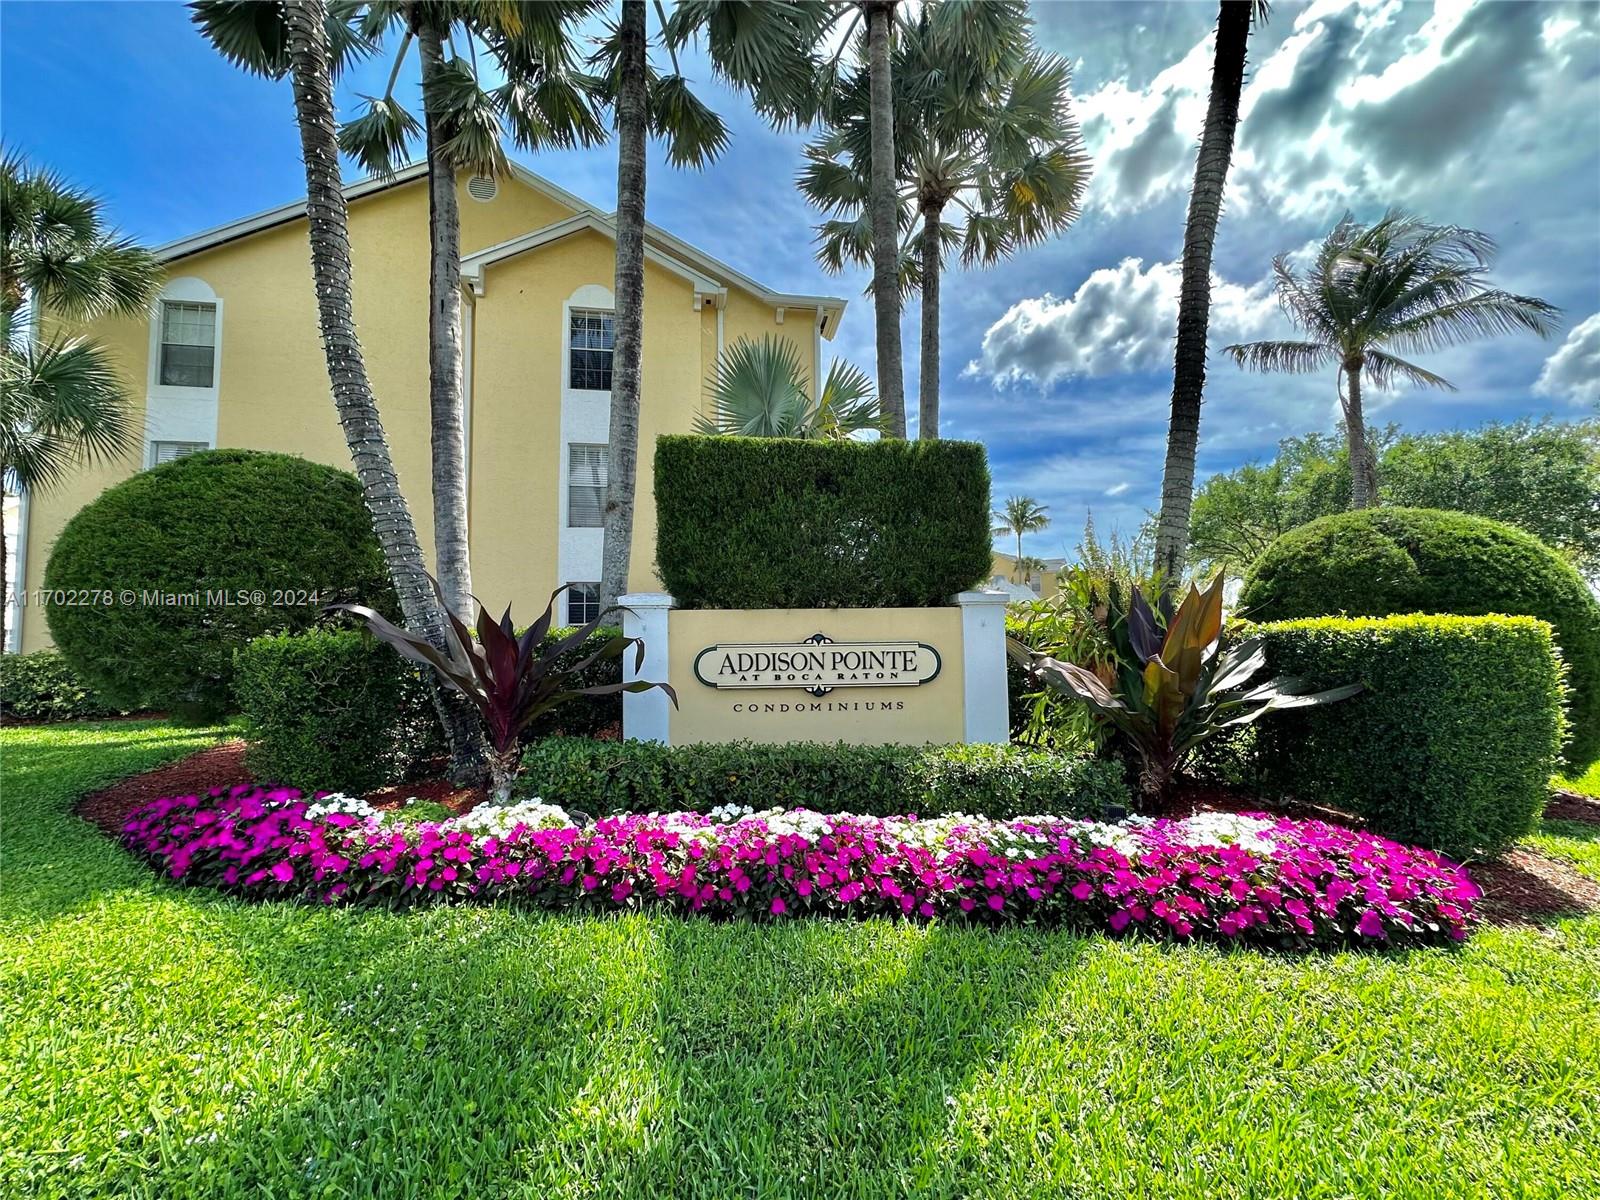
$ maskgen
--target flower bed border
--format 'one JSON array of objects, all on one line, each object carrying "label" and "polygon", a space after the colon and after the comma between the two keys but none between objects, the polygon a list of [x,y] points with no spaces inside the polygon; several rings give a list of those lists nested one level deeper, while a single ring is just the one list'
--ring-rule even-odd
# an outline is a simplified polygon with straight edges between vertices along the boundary
[{"label": "flower bed border", "polygon": [[960,816],[927,820],[793,813],[633,814],[575,826],[561,810],[535,803],[472,812],[448,822],[384,825],[360,802],[337,797],[308,801],[293,790],[239,787],[202,796],[164,797],[137,809],[124,825],[123,843],[175,881],[253,898],[400,907],[439,901],[507,902],[559,910],[612,911],[647,907],[715,917],[890,916],[992,924],[1024,922],[1290,947],[1446,943],[1467,937],[1479,892],[1462,868],[1437,854],[1325,822],[1230,813],[1118,826],[1045,818],[996,821]]}]

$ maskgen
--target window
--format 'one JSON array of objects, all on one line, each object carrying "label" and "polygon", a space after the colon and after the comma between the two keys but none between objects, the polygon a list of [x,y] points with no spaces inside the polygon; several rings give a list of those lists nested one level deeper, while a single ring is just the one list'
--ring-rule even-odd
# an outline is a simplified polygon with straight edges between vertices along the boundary
[{"label": "window", "polygon": [[608,474],[607,447],[602,445],[571,444],[569,448],[568,486],[569,490],[568,526],[600,528],[603,524],[603,510]]},{"label": "window", "polygon": [[162,303],[159,383],[165,386],[208,388],[214,387],[216,342],[216,308],[215,304],[183,301],[166,301]]},{"label": "window", "polygon": [[574,309],[570,313],[569,384],[572,389],[610,391],[612,386],[612,370],[614,335],[613,314],[607,311]]},{"label": "window", "polygon": [[575,626],[583,625],[598,618],[600,613],[599,582],[574,582],[566,594],[567,616],[567,624]]},{"label": "window", "polygon": [[209,444],[202,442],[155,441],[150,443],[148,465],[154,467],[196,452],[209,449]]}]

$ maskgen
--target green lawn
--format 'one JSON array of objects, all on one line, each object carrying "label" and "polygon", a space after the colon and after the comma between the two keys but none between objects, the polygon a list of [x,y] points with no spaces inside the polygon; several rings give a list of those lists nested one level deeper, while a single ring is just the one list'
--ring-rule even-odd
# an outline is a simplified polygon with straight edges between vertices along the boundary
[{"label": "green lawn", "polygon": [[[67,809],[83,790],[205,745],[218,735],[145,722],[3,732],[4,883],[0,896],[0,1195],[82,1197],[671,1197],[866,1196],[1547,1197],[1600,1195],[1600,917],[1478,935],[1464,950],[1287,957],[1022,930],[1001,933],[893,924],[743,926],[650,917],[579,919],[464,907],[400,915],[245,905],[163,886]],[[1594,843],[1563,825],[1542,842],[1600,874]]]}]

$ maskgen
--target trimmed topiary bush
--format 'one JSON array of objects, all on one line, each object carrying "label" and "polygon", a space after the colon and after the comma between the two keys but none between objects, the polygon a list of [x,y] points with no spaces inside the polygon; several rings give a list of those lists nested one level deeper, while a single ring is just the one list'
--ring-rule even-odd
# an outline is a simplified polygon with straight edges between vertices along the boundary
[{"label": "trimmed topiary bush", "polygon": [[1600,757],[1600,604],[1571,564],[1533,536],[1497,521],[1439,510],[1386,508],[1342,513],[1315,520],[1278,538],[1257,561],[1245,583],[1240,603],[1252,620],[1271,621],[1326,615],[1381,616],[1400,613],[1511,614],[1534,616],[1549,622],[1568,670],[1570,739],[1565,752],[1566,767],[1578,772]]},{"label": "trimmed topiary bush", "polygon": [[1549,624],[1531,617],[1408,616],[1356,619],[1326,618],[1262,625],[1252,631],[1266,643],[1269,673],[1297,676],[1314,689],[1361,681],[1367,690],[1339,704],[1273,713],[1257,725],[1257,759],[1268,790],[1355,813],[1384,835],[1415,842],[1458,856],[1495,852],[1531,832],[1546,800],[1562,737],[1560,668]]},{"label": "trimmed topiary bush", "polygon": [[982,445],[955,441],[824,441],[666,435],[658,439],[654,471],[657,514],[657,570],[681,608],[935,607],[987,577],[991,564],[990,479]]},{"label": "trimmed topiary bush", "polygon": [[[363,794],[401,778],[416,740],[407,737],[402,714],[417,712],[409,692],[419,692],[426,707],[425,687],[397,654],[365,633],[353,630],[316,629],[300,633],[271,635],[255,639],[237,653],[233,683],[238,706],[249,724],[247,763],[255,779],[310,791],[321,789]],[[423,708],[431,724],[436,721],[430,708]]]},{"label": "trimmed topiary bush", "polygon": [[552,738],[532,744],[524,756],[519,792],[590,813],[645,812],[684,809],[708,811],[723,805],[743,805],[758,810],[780,807],[884,816],[911,813],[923,816],[963,813],[1000,819],[1034,814],[1100,818],[1111,806],[1128,806],[1131,797],[1118,764],[1015,747],[983,745],[901,746],[704,744],[675,747],[646,742],[603,742],[571,738]]},{"label": "trimmed topiary bush", "polygon": [[349,473],[287,455],[238,450],[196,453],[137,474],[103,493],[70,520],[55,544],[44,576],[45,589],[76,601],[46,606],[51,635],[70,664],[111,703],[204,716],[218,715],[228,707],[234,654],[256,636],[309,627],[330,601],[355,599],[392,612],[394,592],[356,478]]},{"label": "trimmed topiary bush", "polygon": [[57,651],[46,650],[24,655],[0,654],[0,713],[11,719],[29,721],[67,721],[88,720],[121,714],[125,711],[106,702],[78,675]]}]

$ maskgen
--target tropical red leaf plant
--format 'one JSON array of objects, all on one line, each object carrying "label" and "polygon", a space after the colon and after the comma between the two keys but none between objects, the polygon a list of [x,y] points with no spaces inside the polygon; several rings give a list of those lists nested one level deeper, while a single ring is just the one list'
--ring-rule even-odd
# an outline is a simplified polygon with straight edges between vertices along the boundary
[{"label": "tropical red leaf plant", "polygon": [[642,692],[659,687],[677,704],[676,692],[668,683],[639,680],[581,686],[584,673],[599,663],[616,660],[633,650],[635,672],[643,664],[643,640],[616,634],[593,652],[574,662],[567,657],[594,635],[611,608],[546,646],[557,598],[572,585],[557,587],[540,617],[518,636],[508,605],[498,622],[474,596],[478,611],[475,634],[446,608],[449,624],[443,650],[421,636],[395,625],[367,606],[350,603],[330,605],[326,612],[347,612],[363,620],[374,635],[409,660],[431,670],[477,709],[484,724],[493,799],[499,804],[508,802],[520,766],[519,735],[543,713],[580,697]]},{"label": "tropical red leaf plant", "polygon": [[1231,727],[1249,724],[1271,711],[1331,703],[1363,690],[1359,682],[1310,694],[1298,678],[1280,677],[1257,683],[1250,682],[1267,663],[1262,641],[1251,637],[1225,648],[1222,637],[1222,574],[1203,592],[1192,585],[1176,611],[1163,599],[1153,608],[1136,585],[1126,601],[1115,585],[1104,603],[1093,597],[1089,609],[1102,634],[1110,662],[1098,661],[1089,668],[1043,655],[1015,639],[1008,639],[1010,655],[1030,672],[1036,682],[1084,702],[1099,721],[1116,735],[1139,763],[1138,802],[1143,812],[1160,813],[1170,808],[1173,781],[1184,759],[1198,746]]}]

